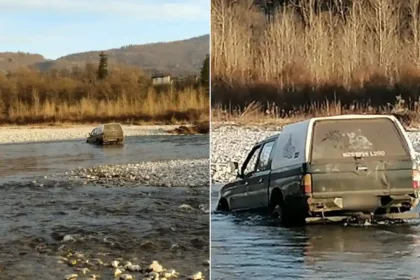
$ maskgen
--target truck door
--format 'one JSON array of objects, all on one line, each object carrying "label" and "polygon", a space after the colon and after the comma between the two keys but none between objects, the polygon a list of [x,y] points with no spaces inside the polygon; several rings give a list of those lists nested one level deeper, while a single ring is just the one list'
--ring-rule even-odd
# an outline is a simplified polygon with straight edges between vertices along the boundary
[{"label": "truck door", "polygon": [[250,152],[247,157],[241,168],[241,179],[237,181],[232,189],[232,193],[230,203],[232,209],[250,209],[252,208],[248,200],[248,194],[249,184],[253,182],[254,177],[256,169],[256,165],[261,149],[261,145],[256,145]]},{"label": "truck door", "polygon": [[247,203],[253,208],[263,208],[268,207],[268,191],[270,175],[270,155],[274,145],[275,140],[269,141],[271,142],[264,143],[258,158],[256,166],[256,170],[252,177],[249,178],[248,188],[247,193]]}]

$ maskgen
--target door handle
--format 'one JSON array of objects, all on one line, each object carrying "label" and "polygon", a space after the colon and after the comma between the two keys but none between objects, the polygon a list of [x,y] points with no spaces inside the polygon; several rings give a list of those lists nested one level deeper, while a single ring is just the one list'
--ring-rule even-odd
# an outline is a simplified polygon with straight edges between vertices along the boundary
[{"label": "door handle", "polygon": [[261,183],[264,181],[264,178],[260,178],[258,182]]}]

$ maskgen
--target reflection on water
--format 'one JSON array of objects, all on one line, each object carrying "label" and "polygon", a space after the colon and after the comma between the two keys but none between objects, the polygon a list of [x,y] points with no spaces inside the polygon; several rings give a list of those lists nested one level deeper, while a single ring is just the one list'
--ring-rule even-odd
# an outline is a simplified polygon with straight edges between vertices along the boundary
[{"label": "reflection on water", "polygon": [[[316,225],[289,229],[280,227],[275,221],[266,216],[249,213],[244,213],[232,215],[212,214],[212,279],[310,279],[416,279],[420,274],[419,258],[420,254],[420,228],[418,221],[408,225],[367,227],[346,227],[339,225]],[[212,207],[215,207],[217,200],[217,191],[221,186],[212,186]]]},{"label": "reflection on water", "polygon": [[127,137],[124,145],[113,145],[99,146],[88,144],[84,141],[79,140],[55,142],[29,143],[19,144],[6,144],[0,145],[0,182],[4,182],[20,179],[24,172],[26,176],[43,175],[60,172],[65,172],[78,167],[90,167],[98,165],[113,164],[121,164],[134,163],[144,161],[154,161],[174,159],[185,159],[208,158],[209,152],[209,144],[208,135],[181,136],[172,136],[143,136]]}]

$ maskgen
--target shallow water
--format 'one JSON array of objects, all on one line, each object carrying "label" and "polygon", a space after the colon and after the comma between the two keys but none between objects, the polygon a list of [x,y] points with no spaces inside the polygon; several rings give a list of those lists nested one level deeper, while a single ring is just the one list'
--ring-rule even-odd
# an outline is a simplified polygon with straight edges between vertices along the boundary
[{"label": "shallow water", "polygon": [[[0,227],[0,279],[63,279],[66,274],[75,273],[75,268],[58,262],[58,257],[65,255],[71,250],[76,250],[90,260],[99,258],[108,264],[117,257],[145,267],[155,260],[159,261],[165,268],[173,268],[183,274],[191,274],[201,270],[208,280],[208,267],[204,262],[209,259],[209,214],[201,209],[208,209],[208,188],[156,188],[139,185],[135,186],[104,187],[95,185],[83,185],[52,176],[79,167],[89,167],[106,164],[122,164],[149,161],[180,159],[208,158],[209,145],[207,136],[143,136],[139,137],[128,137],[124,146],[98,146],[87,144],[83,141],[72,141],[0,145]],[[102,275],[102,279],[113,279],[111,268],[98,265],[89,266],[91,273]],[[43,185],[31,183],[32,179],[47,175],[47,179],[42,180]],[[183,210],[178,207],[184,204],[193,206],[193,210]],[[74,237],[74,241],[62,242],[65,235]],[[143,279],[140,274],[130,273],[139,279]]]},{"label": "shallow water", "polygon": [[123,164],[140,162],[145,161],[156,161],[174,159],[185,159],[208,158],[209,154],[209,135],[177,136],[171,135],[169,136],[139,136],[127,137],[123,146],[119,145],[97,146],[81,140],[45,142],[35,143],[5,144],[0,144],[0,182],[6,182],[12,180],[17,180],[37,175],[48,175],[68,171],[75,168],[82,167],[89,167],[108,164]]},{"label": "shallow water", "polygon": [[[240,214],[212,214],[211,221],[211,254],[212,268],[211,275],[213,280],[224,279],[374,279],[420,279],[420,230],[419,221],[415,221],[408,225],[379,226],[365,227],[346,227],[339,225],[332,225],[328,226],[316,225],[290,229],[280,227],[270,218],[256,214],[248,213]],[[216,208],[219,185],[213,185],[211,194],[212,208]]]},{"label": "shallow water", "polygon": [[[61,279],[66,274],[74,273],[74,269],[64,264],[57,264],[57,256],[62,255],[69,249],[77,250],[89,259],[100,258],[107,263],[121,256],[126,260],[133,258],[144,267],[156,259],[166,268],[173,268],[180,272],[190,274],[207,269],[203,262],[209,259],[209,216],[199,208],[201,204],[208,208],[208,189],[158,188],[149,187],[127,188],[106,188],[95,186],[77,186],[61,182],[52,182],[44,187],[38,187],[31,184],[13,184],[1,186],[0,191],[0,261],[1,279],[35,279]],[[112,269],[101,267],[90,269],[106,279],[111,279]],[[181,204],[189,204],[195,209],[190,211],[178,209]],[[62,242],[65,235],[70,235],[77,241],[73,242]]]}]

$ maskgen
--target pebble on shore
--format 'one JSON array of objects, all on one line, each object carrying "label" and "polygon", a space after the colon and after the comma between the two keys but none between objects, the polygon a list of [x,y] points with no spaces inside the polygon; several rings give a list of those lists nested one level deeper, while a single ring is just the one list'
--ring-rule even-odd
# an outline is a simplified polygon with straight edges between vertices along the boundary
[{"label": "pebble on shore", "polygon": [[[136,269],[135,273],[143,275],[143,279],[155,280],[158,279],[173,279],[177,278],[180,274],[173,269],[169,270],[165,269],[158,261],[154,260],[148,267],[146,270]],[[130,262],[126,262],[123,268],[122,264],[122,259],[111,261],[111,265],[107,265],[101,261],[101,266],[106,267],[110,267],[114,269],[113,277],[122,280],[129,280],[134,279],[136,277],[124,271],[131,266],[138,268],[141,266],[133,264]],[[204,277],[200,271],[190,276],[186,277],[187,279],[196,280],[204,280]],[[71,274],[65,275],[65,280],[76,280],[80,275],[75,273]],[[89,279],[100,279],[100,276],[96,274],[92,274]],[[85,263],[89,263],[88,259]],[[82,269],[76,269],[79,271]],[[86,273],[83,273],[84,276]]]},{"label": "pebble on shore", "polygon": [[135,164],[117,165],[108,165],[95,167],[86,169],[80,168],[72,171],[69,177],[71,179],[82,180],[86,182],[101,184],[106,185],[110,184],[139,185],[139,184],[151,186],[166,187],[204,187],[209,185],[209,159],[196,159],[194,160],[174,160],[158,162],[144,162]]},{"label": "pebble on shore", "polygon": [[[87,126],[83,125],[65,128],[61,127],[44,127],[40,128],[22,127],[0,127],[0,143],[12,143],[33,142],[52,141],[69,140],[86,139],[88,134],[97,126],[91,125]],[[178,127],[177,125],[161,125],[149,126],[127,125],[123,125],[124,135],[127,136],[163,135],[169,135],[169,131],[170,131]]]}]

